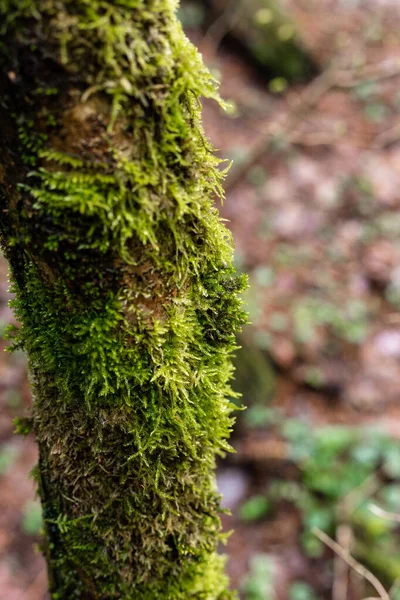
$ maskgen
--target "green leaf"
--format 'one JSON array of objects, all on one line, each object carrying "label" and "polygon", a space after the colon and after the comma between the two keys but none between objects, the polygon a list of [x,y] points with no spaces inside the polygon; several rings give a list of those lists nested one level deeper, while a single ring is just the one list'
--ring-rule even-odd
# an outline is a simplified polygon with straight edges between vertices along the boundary
[{"label": "green leaf", "polygon": [[40,503],[37,501],[31,501],[25,506],[23,514],[22,525],[23,531],[28,535],[37,535],[42,527],[42,511]]},{"label": "green leaf", "polygon": [[18,451],[15,445],[11,443],[5,444],[0,447],[0,474],[3,475],[9,472],[16,459],[18,455]]},{"label": "green leaf", "polygon": [[280,417],[279,413],[273,408],[263,405],[257,404],[248,408],[245,414],[245,420],[247,425],[252,428],[261,427],[269,425],[273,425],[277,423]]},{"label": "green leaf", "polygon": [[306,554],[311,558],[318,558],[322,556],[324,552],[324,546],[320,540],[315,537],[315,535],[310,532],[305,532],[302,536],[301,541]]},{"label": "green leaf", "polygon": [[244,503],[241,507],[239,513],[241,519],[246,522],[249,522],[261,519],[267,515],[271,508],[271,503],[265,496],[261,495],[256,495],[251,498]]},{"label": "green leaf", "polygon": [[394,444],[389,446],[385,453],[384,462],[383,467],[386,473],[391,477],[396,478],[400,478],[400,444]]},{"label": "green leaf", "polygon": [[289,591],[289,600],[316,600],[316,596],[314,590],[306,582],[297,581],[292,584]]}]

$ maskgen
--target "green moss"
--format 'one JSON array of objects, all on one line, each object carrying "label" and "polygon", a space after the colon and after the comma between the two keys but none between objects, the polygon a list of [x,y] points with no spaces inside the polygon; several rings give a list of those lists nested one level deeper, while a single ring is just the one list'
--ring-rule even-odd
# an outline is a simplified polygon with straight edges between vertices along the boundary
[{"label": "green moss", "polygon": [[13,342],[28,353],[34,399],[32,420],[40,451],[37,475],[47,536],[46,552],[52,599],[226,600],[233,597],[223,573],[224,559],[215,554],[220,535],[220,497],[215,488],[213,470],[216,456],[229,451],[228,438],[232,425],[231,356],[235,349],[235,334],[245,320],[238,294],[247,284],[233,270],[231,239],[212,203],[215,193],[221,195],[223,172],[201,127],[199,96],[216,97],[214,84],[197,53],[185,38],[175,16],[176,3],[169,0],[0,0],[0,65],[3,72],[13,73],[13,83],[0,93],[0,100],[9,112],[19,106],[12,130],[21,160],[16,164],[9,154],[10,133],[0,112],[4,163],[9,167],[4,178],[0,170],[0,203],[5,210],[0,225],[2,245],[10,261],[16,298],[12,305],[22,326]]}]

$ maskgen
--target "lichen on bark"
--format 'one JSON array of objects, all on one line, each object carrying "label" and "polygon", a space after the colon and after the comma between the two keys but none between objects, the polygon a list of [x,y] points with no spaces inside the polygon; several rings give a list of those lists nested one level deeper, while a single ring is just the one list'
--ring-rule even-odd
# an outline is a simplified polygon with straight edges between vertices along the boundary
[{"label": "lichen on bark", "polygon": [[202,130],[199,97],[217,97],[214,82],[180,28],[174,0],[0,0],[0,231],[2,248],[9,261],[15,296],[13,307],[22,326],[12,334],[14,347],[22,347],[27,351],[33,395],[32,425],[41,453],[36,474],[42,503],[47,542],[45,546],[52,600],[158,600],[226,600],[234,597],[223,571],[224,559],[216,554],[220,534],[220,499],[214,479],[215,456],[230,450],[227,440],[232,426],[231,356],[235,348],[235,334],[245,320],[238,294],[247,284],[232,268],[232,241],[213,204],[214,193],[222,195],[223,170]]}]

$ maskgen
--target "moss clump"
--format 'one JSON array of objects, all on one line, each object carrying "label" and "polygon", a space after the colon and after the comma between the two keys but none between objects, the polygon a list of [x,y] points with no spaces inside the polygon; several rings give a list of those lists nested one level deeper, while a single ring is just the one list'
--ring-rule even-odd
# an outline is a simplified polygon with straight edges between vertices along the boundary
[{"label": "moss clump", "polygon": [[193,47],[187,42],[176,19],[174,0],[0,0],[0,154],[0,229],[3,248],[10,261],[16,297],[13,307],[22,325],[13,343],[27,351],[34,397],[32,421],[40,452],[37,476],[47,534],[46,551],[52,599],[228,600],[233,597],[223,573],[223,559],[215,554],[220,535],[220,497],[214,486],[214,457],[230,449],[227,440],[232,424],[231,357],[235,347],[235,334],[245,319],[238,296],[246,282],[233,271],[231,238],[220,220],[211,198],[221,191],[222,170],[201,128],[199,96],[216,97],[214,84]]}]

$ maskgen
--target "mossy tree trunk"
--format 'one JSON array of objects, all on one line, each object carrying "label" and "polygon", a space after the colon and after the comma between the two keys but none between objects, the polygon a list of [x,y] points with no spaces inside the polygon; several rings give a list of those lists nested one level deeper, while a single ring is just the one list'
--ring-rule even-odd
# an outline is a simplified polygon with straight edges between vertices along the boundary
[{"label": "mossy tree trunk", "polygon": [[46,532],[46,555],[53,600],[156,600],[224,600],[232,597],[216,549],[220,536],[220,498],[214,483],[215,454],[224,454],[232,422],[229,381],[232,375],[231,356],[235,346],[235,333],[244,320],[238,295],[246,283],[231,268],[231,240],[213,205],[213,195],[221,192],[221,170],[200,125],[199,96],[216,97],[214,85],[194,48],[187,42],[175,17],[175,0],[0,0],[0,230],[3,250],[9,260],[16,297],[14,308],[21,325],[12,342],[27,351],[34,399],[31,424],[41,451],[37,474]]}]

